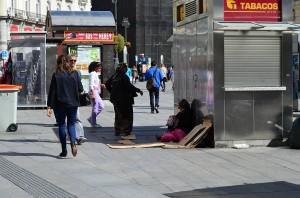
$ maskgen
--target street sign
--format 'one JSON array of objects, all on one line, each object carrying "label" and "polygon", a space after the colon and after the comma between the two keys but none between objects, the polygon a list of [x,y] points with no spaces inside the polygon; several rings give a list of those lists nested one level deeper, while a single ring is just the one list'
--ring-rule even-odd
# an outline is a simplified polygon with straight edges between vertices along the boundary
[{"label": "street sign", "polygon": [[4,50],[1,52],[1,56],[3,60],[5,60],[9,57],[7,57],[7,52],[8,51]]}]

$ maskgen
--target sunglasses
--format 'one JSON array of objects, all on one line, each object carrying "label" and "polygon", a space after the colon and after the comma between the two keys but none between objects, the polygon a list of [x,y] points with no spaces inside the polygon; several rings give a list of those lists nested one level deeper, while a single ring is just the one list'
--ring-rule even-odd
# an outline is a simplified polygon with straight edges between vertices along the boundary
[{"label": "sunglasses", "polygon": [[76,62],[78,60],[69,60],[72,62]]}]

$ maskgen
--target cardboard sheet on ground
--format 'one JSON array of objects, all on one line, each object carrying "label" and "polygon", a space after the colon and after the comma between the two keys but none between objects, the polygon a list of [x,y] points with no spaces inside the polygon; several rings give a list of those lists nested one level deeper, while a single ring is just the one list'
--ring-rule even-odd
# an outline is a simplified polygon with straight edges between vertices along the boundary
[{"label": "cardboard sheet on ground", "polygon": [[150,143],[140,144],[124,145],[118,145],[106,144],[111,148],[119,149],[123,148],[121,149],[128,148],[147,148],[156,147],[160,147],[164,145],[164,143],[159,143],[159,142],[157,143]]},{"label": "cardboard sheet on ground", "polygon": [[134,134],[130,134],[132,135],[122,136],[121,137],[122,139],[127,140],[135,140],[136,139],[136,135]]},{"label": "cardboard sheet on ground", "polygon": [[195,148],[207,135],[209,130],[208,129],[213,125],[210,123],[206,123],[195,126],[190,133],[183,138],[179,143],[165,143],[159,142],[140,144],[134,144],[134,142],[130,140],[120,140],[117,142],[124,144],[126,145],[114,144],[106,144],[111,148],[119,149],[130,148],[145,148],[158,147],[174,149],[175,148]]}]

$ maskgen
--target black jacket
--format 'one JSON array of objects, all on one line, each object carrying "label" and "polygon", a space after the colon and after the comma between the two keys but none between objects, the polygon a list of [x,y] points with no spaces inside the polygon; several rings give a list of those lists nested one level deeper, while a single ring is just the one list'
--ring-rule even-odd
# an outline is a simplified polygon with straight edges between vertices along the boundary
[{"label": "black jacket", "polygon": [[138,96],[137,95],[137,92],[140,92],[140,89],[132,85],[128,77],[125,73],[119,72],[111,77],[105,84],[106,85],[106,89],[110,92],[110,100],[112,103],[116,103],[122,105],[122,104],[126,105],[130,104],[134,104],[134,97]]},{"label": "black jacket", "polygon": [[188,133],[192,130],[194,126],[192,110],[190,109],[185,109],[180,112],[176,114],[176,116],[178,119],[179,120],[177,125],[178,126],[174,127],[182,130],[186,133]]},{"label": "black jacket", "polygon": [[51,78],[50,88],[48,93],[48,97],[47,106],[53,108],[63,106],[67,107],[80,106],[79,94],[84,91],[83,90],[83,86],[81,82],[81,80],[77,72],[73,71],[72,73],[68,73],[63,71],[61,72],[52,74],[52,80]]}]

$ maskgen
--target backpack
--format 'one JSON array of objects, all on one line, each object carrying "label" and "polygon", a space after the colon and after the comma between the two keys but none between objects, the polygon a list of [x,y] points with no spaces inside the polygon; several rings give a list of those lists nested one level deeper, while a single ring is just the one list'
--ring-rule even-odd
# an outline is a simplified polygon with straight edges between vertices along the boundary
[{"label": "backpack", "polygon": [[152,78],[148,80],[146,84],[147,91],[148,90],[155,88],[154,87],[154,78]]},{"label": "backpack", "polygon": [[156,68],[154,72],[153,77],[147,81],[146,86],[147,90],[150,90],[154,88],[154,82],[155,78],[154,80],[156,74],[157,68]]}]

